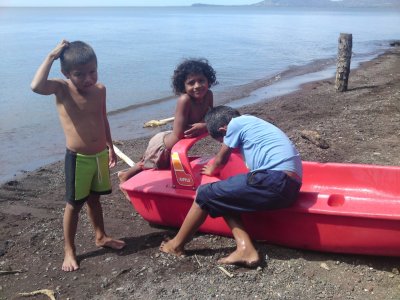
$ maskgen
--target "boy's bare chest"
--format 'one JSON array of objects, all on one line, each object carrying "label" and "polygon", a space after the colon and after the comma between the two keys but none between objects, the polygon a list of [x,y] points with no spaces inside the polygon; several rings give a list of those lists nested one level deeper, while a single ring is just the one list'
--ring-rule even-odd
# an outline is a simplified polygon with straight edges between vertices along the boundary
[{"label": "boy's bare chest", "polygon": [[71,113],[81,113],[85,114],[94,113],[94,114],[103,112],[102,111],[102,107],[103,107],[101,99],[92,98],[76,97],[70,97],[67,101],[63,101],[62,105],[63,105],[66,110]]},{"label": "boy's bare chest", "polygon": [[195,123],[199,122],[203,120],[205,115],[209,109],[209,107],[208,103],[205,102],[201,103],[192,102],[191,104],[191,108],[189,114],[189,123]]}]

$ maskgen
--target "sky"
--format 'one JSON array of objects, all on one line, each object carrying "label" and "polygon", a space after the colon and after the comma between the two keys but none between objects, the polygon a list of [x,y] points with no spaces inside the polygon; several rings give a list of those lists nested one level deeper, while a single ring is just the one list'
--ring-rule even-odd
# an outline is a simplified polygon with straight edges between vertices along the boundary
[{"label": "sky", "polygon": [[242,5],[253,4],[261,1],[259,0],[107,0],[56,0],[58,1],[50,0],[0,0],[0,6],[30,6],[28,7],[36,6],[189,6],[195,3],[215,4],[220,5]]}]

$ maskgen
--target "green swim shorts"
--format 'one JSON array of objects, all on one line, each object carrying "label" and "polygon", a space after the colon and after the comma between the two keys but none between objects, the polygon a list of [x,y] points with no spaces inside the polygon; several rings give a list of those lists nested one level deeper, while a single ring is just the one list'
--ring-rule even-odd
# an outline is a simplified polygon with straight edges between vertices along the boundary
[{"label": "green swim shorts", "polygon": [[65,169],[66,191],[66,201],[72,205],[76,205],[83,204],[88,198],[91,193],[98,194],[108,194],[112,192],[109,172],[108,148],[99,153],[92,155],[85,155],[71,151],[67,148],[65,158]]}]

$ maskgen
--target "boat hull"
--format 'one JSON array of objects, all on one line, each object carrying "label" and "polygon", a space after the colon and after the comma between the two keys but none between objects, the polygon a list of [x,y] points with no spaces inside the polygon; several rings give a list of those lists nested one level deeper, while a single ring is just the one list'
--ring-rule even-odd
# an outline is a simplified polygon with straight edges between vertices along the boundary
[{"label": "boat hull", "polygon": [[[292,207],[279,210],[243,213],[242,218],[247,231],[253,239],[284,246],[318,251],[386,256],[400,256],[400,167],[348,164],[303,162],[303,185],[298,198]],[[180,188],[176,185],[179,180],[173,180],[174,169],[169,170],[145,170],[120,186],[126,191],[135,209],[144,219],[151,223],[173,227],[180,227],[195,198],[195,188]],[[201,167],[207,162],[199,158],[189,158],[184,171],[190,169],[193,181],[199,185],[223,179],[236,173],[242,173],[246,171],[239,154],[235,154],[231,160],[227,169],[218,177],[207,177],[200,174]],[[208,217],[199,230],[203,232],[227,236],[231,236],[231,231],[223,219]]]}]

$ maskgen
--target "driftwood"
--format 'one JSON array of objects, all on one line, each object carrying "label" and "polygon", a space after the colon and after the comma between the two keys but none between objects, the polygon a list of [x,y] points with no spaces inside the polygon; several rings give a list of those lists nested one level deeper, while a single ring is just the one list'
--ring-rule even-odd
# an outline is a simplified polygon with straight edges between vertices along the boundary
[{"label": "driftwood", "polygon": [[0,270],[0,275],[16,274],[24,272],[21,270]]},{"label": "driftwood", "polygon": [[302,130],[300,133],[302,138],[306,139],[315,145],[322,149],[327,149],[330,147],[327,141],[321,137],[321,136],[318,132],[309,130]]},{"label": "driftwood", "polygon": [[349,75],[350,73],[350,67],[352,51],[352,34],[341,33],[339,39],[338,51],[337,66],[335,85],[337,91],[343,92],[347,91]]},{"label": "driftwood", "polygon": [[234,275],[228,271],[223,267],[222,266],[218,266],[219,269],[226,275],[231,278],[235,276]]},{"label": "driftwood", "polygon": [[155,127],[164,125],[174,120],[174,117],[172,117],[168,118],[159,120],[152,120],[145,123],[144,123],[143,127]]},{"label": "driftwood", "polygon": [[202,267],[202,265],[198,259],[196,254],[195,257],[195,258],[200,267]]},{"label": "driftwood", "polygon": [[41,290],[37,290],[32,292],[24,293],[19,293],[20,296],[31,296],[39,294],[43,294],[48,296],[51,300],[56,300],[54,295],[54,291],[47,289],[43,289]]}]

